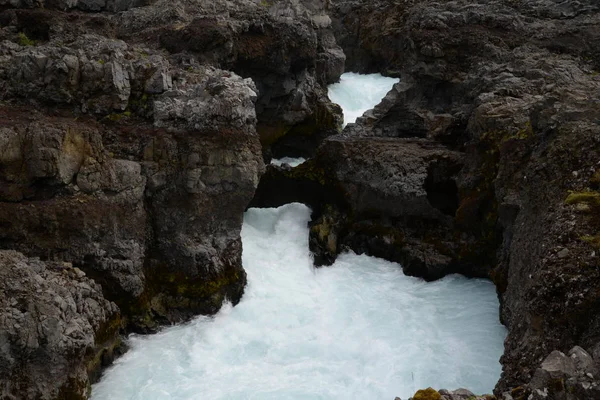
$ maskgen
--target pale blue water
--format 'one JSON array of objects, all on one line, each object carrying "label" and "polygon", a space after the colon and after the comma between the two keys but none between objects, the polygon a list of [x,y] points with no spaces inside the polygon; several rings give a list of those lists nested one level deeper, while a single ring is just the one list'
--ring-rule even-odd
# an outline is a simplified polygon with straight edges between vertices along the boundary
[{"label": "pale blue water", "polygon": [[328,96],[332,102],[339,104],[342,107],[344,116],[344,126],[349,123],[354,123],[358,117],[362,116],[365,111],[371,109],[381,101],[396,82],[400,79],[385,77],[380,74],[369,74],[365,75],[353,73],[345,73],[341,75],[340,82],[328,86]]},{"label": "pale blue water", "polygon": [[394,399],[395,395],[406,399],[417,389],[426,387],[449,388],[467,387],[476,392],[491,392],[501,372],[499,361],[506,331],[498,322],[498,303],[493,284],[487,281],[453,276],[431,283],[403,275],[399,265],[379,259],[351,254],[342,255],[332,267],[314,270],[308,248],[308,232],[309,208],[300,204],[290,204],[276,209],[251,209],[246,213],[242,233],[244,250],[243,263],[248,275],[248,285],[243,299],[237,307],[226,306],[213,318],[201,317],[188,324],[166,329],[157,335],[129,337],[131,350],[116,362],[93,388],[92,400],[100,400],[301,399]]}]

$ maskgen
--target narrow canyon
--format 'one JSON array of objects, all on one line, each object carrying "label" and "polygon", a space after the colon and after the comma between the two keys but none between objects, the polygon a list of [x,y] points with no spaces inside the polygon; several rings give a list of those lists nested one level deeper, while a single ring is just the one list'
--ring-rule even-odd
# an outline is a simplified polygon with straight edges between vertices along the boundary
[{"label": "narrow canyon", "polygon": [[0,0],[0,398],[8,400],[235,399],[600,400],[600,2],[585,0]]}]

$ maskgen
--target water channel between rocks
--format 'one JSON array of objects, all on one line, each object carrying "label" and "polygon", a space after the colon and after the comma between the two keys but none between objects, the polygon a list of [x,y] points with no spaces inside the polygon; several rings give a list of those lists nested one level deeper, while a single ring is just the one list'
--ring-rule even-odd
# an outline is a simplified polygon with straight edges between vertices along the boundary
[{"label": "water channel between rocks", "polygon": [[[92,400],[301,399],[394,399],[395,395],[406,399],[418,389],[430,386],[451,389],[466,387],[475,392],[491,392],[501,373],[500,362],[506,330],[498,321],[498,302],[492,282],[453,275],[432,283],[403,275],[400,265],[379,259],[350,253],[341,255],[333,266],[314,270],[308,247],[308,226],[310,211],[306,206],[294,203],[275,209],[251,209],[246,213],[242,230],[243,264],[249,278],[243,300],[235,307],[227,305],[214,317],[200,317],[187,324],[166,329],[155,335],[146,336],[132,335],[129,339],[130,350],[111,367],[93,388]],[[343,75],[341,83],[330,87],[330,96],[344,108],[347,122],[353,122],[366,105],[358,103],[357,97],[377,103],[396,80],[379,76]]]}]

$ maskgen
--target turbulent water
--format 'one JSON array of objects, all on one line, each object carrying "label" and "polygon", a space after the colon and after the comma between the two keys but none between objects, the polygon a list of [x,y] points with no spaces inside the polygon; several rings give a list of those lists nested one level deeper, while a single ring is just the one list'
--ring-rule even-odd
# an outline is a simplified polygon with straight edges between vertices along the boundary
[{"label": "turbulent water", "polygon": [[[246,213],[242,231],[244,267],[248,275],[248,285],[242,301],[234,308],[227,304],[214,318],[201,317],[188,324],[166,329],[157,335],[129,337],[130,351],[116,362],[93,388],[92,400],[222,400],[247,399],[267,400],[357,399],[361,400],[407,398],[417,389],[430,386],[451,388],[466,387],[478,392],[490,392],[500,375],[499,358],[503,350],[504,329],[498,322],[498,302],[491,282],[454,276],[432,283],[404,276],[399,265],[371,257],[343,254],[331,268],[314,269],[308,248],[309,208],[299,204],[290,204],[276,209],[251,209]],[[397,80],[376,75],[348,74],[342,75],[341,82],[330,86],[329,97],[344,108],[345,123],[351,122],[378,103]],[[305,159],[282,158],[272,163],[298,165]]]},{"label": "turbulent water", "polygon": [[307,160],[303,158],[282,157],[284,158],[278,159],[272,159],[270,163],[279,166],[286,164],[290,165],[291,167],[295,167],[305,162]]},{"label": "turbulent water", "polygon": [[345,73],[340,77],[340,82],[330,85],[328,89],[328,95],[331,101],[340,105],[343,109],[344,121],[344,126],[349,123],[354,123],[358,117],[362,116],[364,112],[372,108],[381,101],[392,87],[399,79],[386,77],[379,74],[372,74],[364,75],[353,73]]},{"label": "turbulent water", "polygon": [[505,330],[498,322],[498,302],[491,282],[454,276],[432,283],[403,275],[399,265],[370,257],[351,254],[342,255],[331,268],[313,269],[308,247],[309,208],[300,204],[290,204],[276,209],[251,209],[246,213],[242,231],[243,263],[248,275],[248,285],[243,299],[237,307],[225,306],[215,318],[201,317],[186,325],[170,328],[152,336],[132,336],[129,341],[131,350],[118,361],[93,388],[93,400],[130,400],[305,399],[392,399],[396,396],[406,398],[417,389],[430,386],[452,388],[467,387],[478,392],[490,392],[500,374],[499,362]]}]

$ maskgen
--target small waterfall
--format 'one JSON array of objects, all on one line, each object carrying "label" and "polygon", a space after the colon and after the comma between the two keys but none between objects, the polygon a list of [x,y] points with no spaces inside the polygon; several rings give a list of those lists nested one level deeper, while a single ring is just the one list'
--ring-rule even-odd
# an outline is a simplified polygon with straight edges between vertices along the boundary
[{"label": "small waterfall", "polygon": [[395,83],[399,82],[400,79],[385,77],[380,74],[373,74],[363,75],[355,73],[344,73],[340,78],[340,82],[330,85],[328,89],[328,95],[331,101],[338,104],[342,107],[344,116],[344,126],[349,123],[353,123],[366,111],[372,108],[382,100]]}]

